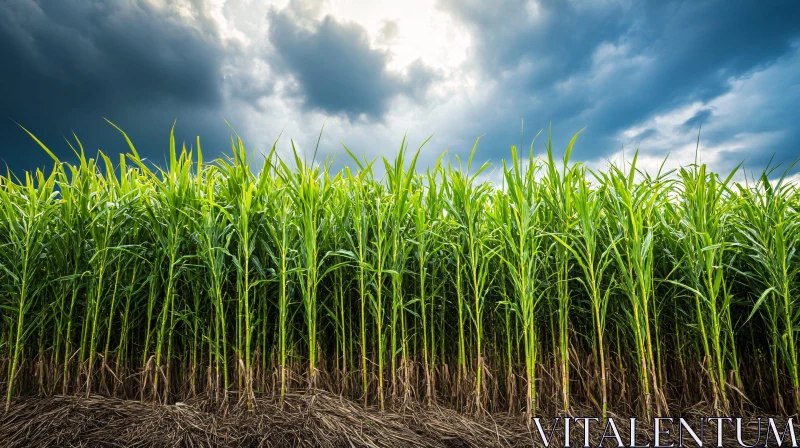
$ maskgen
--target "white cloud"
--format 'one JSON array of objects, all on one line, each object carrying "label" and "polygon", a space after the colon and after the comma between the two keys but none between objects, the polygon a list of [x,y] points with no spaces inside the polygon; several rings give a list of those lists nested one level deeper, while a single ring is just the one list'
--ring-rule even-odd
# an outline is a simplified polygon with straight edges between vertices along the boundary
[{"label": "white cloud", "polygon": [[[792,127],[787,125],[783,114],[800,100],[800,85],[796,81],[796,74],[800,68],[800,51],[796,51],[773,64],[737,78],[729,79],[729,91],[704,102],[696,101],[673,108],[621,131],[615,139],[626,148],[624,154],[630,158],[636,147],[640,147],[639,163],[641,167],[649,171],[657,170],[667,153],[669,158],[665,167],[674,168],[694,162],[699,120],[696,124],[690,121],[694,118],[704,114],[700,138],[698,156],[700,162],[708,164],[714,171],[727,172],[744,160],[745,167],[757,170],[764,169],[762,164],[747,165],[754,156],[760,161],[791,139]],[[618,151],[607,158],[614,161],[622,161],[623,151]],[[604,165],[602,158],[591,162],[595,165]],[[785,158],[786,154],[778,154],[778,159]],[[743,178],[744,173],[740,173],[738,178]]]}]

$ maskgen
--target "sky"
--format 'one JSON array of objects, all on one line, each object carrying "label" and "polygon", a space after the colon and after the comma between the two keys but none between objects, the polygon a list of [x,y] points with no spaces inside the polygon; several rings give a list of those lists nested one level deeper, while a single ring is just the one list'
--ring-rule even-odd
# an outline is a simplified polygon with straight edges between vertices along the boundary
[{"label": "sky", "polygon": [[19,126],[29,129],[63,160],[75,159],[65,139],[76,135],[90,155],[99,150],[114,157],[128,149],[124,140],[103,118],[108,118],[127,132],[142,156],[165,165],[170,128],[176,120],[176,139],[192,144],[199,135],[205,158],[229,152],[232,127],[257,159],[278,139],[278,152],[288,157],[292,140],[303,155],[312,154],[324,122],[319,154],[335,158],[336,167],[348,161],[343,146],[364,157],[394,156],[405,135],[413,151],[432,135],[421,151],[419,166],[432,165],[443,151],[465,158],[479,136],[475,159],[499,164],[514,144],[528,149],[539,130],[533,151],[541,155],[550,128],[556,152],[561,153],[574,134],[582,130],[572,156],[594,167],[629,159],[638,148],[641,167],[654,172],[667,157],[666,168],[694,162],[699,132],[699,159],[725,175],[743,160],[747,169],[760,170],[770,164],[787,168],[800,152],[800,0],[693,0],[689,1],[579,0],[430,0],[379,1],[333,0],[13,0],[0,2],[0,160],[15,172],[52,166],[51,160]]}]

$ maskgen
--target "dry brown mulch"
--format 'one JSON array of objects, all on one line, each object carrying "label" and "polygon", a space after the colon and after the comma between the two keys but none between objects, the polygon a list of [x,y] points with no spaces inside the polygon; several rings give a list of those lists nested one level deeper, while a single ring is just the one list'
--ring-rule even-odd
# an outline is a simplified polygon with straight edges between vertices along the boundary
[{"label": "dry brown mulch", "polygon": [[380,412],[327,393],[286,395],[283,411],[275,400],[258,399],[254,411],[247,411],[237,406],[221,407],[201,399],[166,406],[97,396],[86,398],[63,396],[44,398],[22,398],[15,401],[7,414],[0,413],[0,445],[6,447],[329,447],[463,447],[532,446],[533,436],[519,419],[505,419],[501,422],[488,417],[477,420],[450,410],[413,405],[402,411]]}]

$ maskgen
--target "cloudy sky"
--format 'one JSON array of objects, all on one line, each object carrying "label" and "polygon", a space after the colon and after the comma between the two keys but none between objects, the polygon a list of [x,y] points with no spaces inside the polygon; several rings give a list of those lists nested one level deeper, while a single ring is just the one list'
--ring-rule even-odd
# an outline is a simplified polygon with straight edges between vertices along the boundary
[{"label": "cloudy sky", "polygon": [[205,155],[230,149],[229,121],[252,151],[266,151],[283,131],[279,147],[285,154],[293,138],[301,151],[312,152],[322,123],[326,122],[320,152],[346,160],[340,144],[368,157],[394,154],[406,133],[413,148],[433,134],[422,153],[423,164],[435,160],[443,150],[465,155],[480,135],[477,158],[497,162],[508,156],[510,145],[529,145],[535,133],[552,125],[554,143],[559,150],[584,126],[573,156],[595,166],[630,156],[638,146],[645,168],[655,169],[669,152],[669,167],[692,161],[701,123],[701,158],[718,170],[730,169],[743,159],[751,170],[800,157],[800,2],[791,0],[636,1],[632,0],[516,0],[485,2],[474,0],[415,0],[393,1],[343,0],[8,0],[0,3],[0,157],[13,171],[48,166],[49,159],[14,122],[22,124],[68,161],[71,151],[63,139],[74,131],[89,151],[125,152],[125,142],[102,118],[109,118],[128,132],[140,153],[163,164],[171,123],[177,119],[177,137],[190,142],[200,134]]}]

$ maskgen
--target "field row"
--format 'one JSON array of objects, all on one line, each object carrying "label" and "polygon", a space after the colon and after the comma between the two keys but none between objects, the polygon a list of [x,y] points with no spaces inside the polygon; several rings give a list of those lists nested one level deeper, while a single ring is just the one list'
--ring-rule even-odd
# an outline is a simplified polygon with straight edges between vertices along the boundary
[{"label": "field row", "polygon": [[800,377],[798,373],[800,190],[775,171],[746,182],[732,182],[736,172],[719,175],[696,163],[671,172],[646,173],[636,170],[636,162],[592,172],[583,164],[569,162],[574,137],[558,161],[548,139],[545,159],[514,147],[502,165],[500,185],[481,180],[488,167],[443,156],[436,165],[421,169],[404,141],[394,159],[364,160],[353,155],[348,168],[334,173],[327,161],[279,158],[275,148],[254,166],[241,141],[235,141],[228,156],[207,164],[197,143],[179,149],[171,137],[168,168],[160,169],[144,162],[133,147],[117,160],[86,157],[77,138],[72,144],[80,160],[75,164],[56,162],[52,171],[0,176],[0,378],[7,400],[24,393],[104,394],[170,402],[197,395],[236,396],[248,407],[258,394],[284,395],[289,389],[325,389],[385,407],[413,400],[442,402],[475,412],[552,413],[576,407],[646,416],[678,411],[701,402],[718,410],[755,408],[791,413],[800,409]]}]

